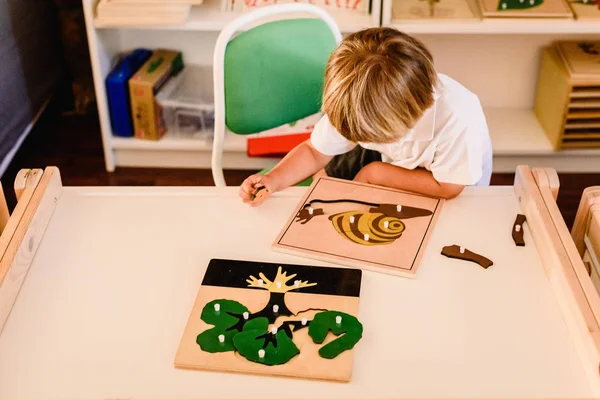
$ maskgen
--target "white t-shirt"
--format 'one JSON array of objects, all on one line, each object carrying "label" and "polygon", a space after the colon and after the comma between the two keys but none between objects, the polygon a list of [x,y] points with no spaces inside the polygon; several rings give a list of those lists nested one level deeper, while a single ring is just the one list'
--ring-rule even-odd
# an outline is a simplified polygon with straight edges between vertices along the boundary
[{"label": "white t-shirt", "polygon": [[404,136],[395,142],[389,144],[355,143],[344,138],[331,124],[326,115],[316,124],[311,136],[311,143],[322,154],[333,156],[343,154],[351,150],[357,145],[380,152],[384,161],[406,169],[424,168],[430,171],[438,182],[465,185],[489,185],[492,169],[492,147],[486,120],[478,97],[459,83],[445,75],[439,74],[439,84],[435,91],[435,102],[424,114],[414,127]]}]

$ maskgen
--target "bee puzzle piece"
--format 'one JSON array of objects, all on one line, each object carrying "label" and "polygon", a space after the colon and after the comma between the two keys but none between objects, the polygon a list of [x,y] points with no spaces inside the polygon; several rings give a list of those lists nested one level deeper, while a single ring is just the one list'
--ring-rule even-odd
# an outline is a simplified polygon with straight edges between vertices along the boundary
[{"label": "bee puzzle piece", "polygon": [[315,209],[311,207],[305,207],[299,211],[296,217],[296,222],[300,222],[301,224],[305,224],[309,221],[314,217],[320,215],[324,215],[324,213],[323,209]]},{"label": "bee puzzle piece", "polygon": [[512,236],[512,237],[514,241],[517,246],[525,246],[525,244],[523,236],[523,224],[526,220],[526,219],[525,215],[519,214],[518,214],[513,225]]},{"label": "bee puzzle piece", "polygon": [[267,187],[263,186],[259,187],[260,188],[255,189],[253,193],[252,194],[251,199],[254,203],[254,201],[262,202],[269,195],[269,191]]},{"label": "bee puzzle piece", "polygon": [[487,258],[468,250],[461,246],[456,245],[452,245],[443,247],[441,254],[447,257],[452,258],[468,261],[474,262],[478,264],[485,269],[493,265],[493,262]]},{"label": "bee puzzle piece", "polygon": [[358,244],[365,245],[383,245],[392,243],[402,235],[407,226],[401,220],[419,217],[429,216],[433,214],[432,210],[393,204],[378,204],[355,200],[321,200],[315,199],[303,206],[296,216],[296,221],[305,224],[316,216],[325,214],[322,208],[317,209],[312,207],[312,203],[341,203],[345,202],[359,204],[372,207],[367,211],[352,210],[334,214],[328,218],[332,223],[336,231],[344,238]]}]

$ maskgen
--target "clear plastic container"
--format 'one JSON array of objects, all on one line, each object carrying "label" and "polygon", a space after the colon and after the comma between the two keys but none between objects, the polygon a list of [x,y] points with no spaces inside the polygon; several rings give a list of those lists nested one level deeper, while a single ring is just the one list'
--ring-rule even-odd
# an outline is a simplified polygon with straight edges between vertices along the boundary
[{"label": "clear plastic container", "polygon": [[179,75],[170,79],[155,97],[163,109],[163,115],[167,129],[167,134],[172,137],[194,138],[208,141],[212,140],[214,129],[214,105],[212,71],[212,66],[201,66],[187,65]]}]

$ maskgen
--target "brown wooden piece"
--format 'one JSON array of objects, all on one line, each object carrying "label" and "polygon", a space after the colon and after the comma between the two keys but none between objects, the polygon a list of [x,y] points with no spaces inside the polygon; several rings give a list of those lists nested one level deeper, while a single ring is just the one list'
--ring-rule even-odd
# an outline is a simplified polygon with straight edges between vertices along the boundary
[{"label": "brown wooden piece", "polygon": [[441,254],[447,257],[452,258],[468,261],[474,262],[478,264],[485,269],[486,269],[493,265],[493,262],[489,259],[485,257],[471,251],[463,247],[464,252],[461,251],[461,246],[455,245],[451,245],[443,247]]},{"label": "brown wooden piece", "polygon": [[526,220],[526,219],[525,215],[519,214],[518,214],[513,225],[512,236],[512,237],[514,241],[517,246],[525,246],[524,236],[523,229],[523,224]]},{"label": "brown wooden piece", "polygon": [[255,189],[253,193],[252,192],[251,200],[255,203],[261,203],[271,194],[266,186],[262,186],[260,187]]}]

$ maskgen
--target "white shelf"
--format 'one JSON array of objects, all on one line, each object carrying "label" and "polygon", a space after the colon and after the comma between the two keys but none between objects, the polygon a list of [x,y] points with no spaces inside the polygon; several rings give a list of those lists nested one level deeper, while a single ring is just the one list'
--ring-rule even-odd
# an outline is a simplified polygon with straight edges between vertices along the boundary
[{"label": "white shelf", "polygon": [[[524,164],[557,168],[561,172],[600,172],[600,149],[578,149],[559,151],[554,150],[531,109],[486,108],[485,113],[492,138],[495,162],[494,172],[514,172],[517,165]],[[148,166],[203,168],[210,168],[211,143],[206,141],[166,136],[157,142],[130,138],[113,138],[113,147],[117,153],[118,165],[131,165],[140,164]],[[248,136],[236,135],[227,133],[224,144],[226,168],[255,169],[273,165],[276,159],[250,158],[246,156],[246,145]]]},{"label": "white shelf", "polygon": [[[220,31],[230,22],[242,14],[238,12],[231,12],[221,11],[219,0],[207,0],[203,4],[193,7],[186,23],[175,25],[121,25],[117,26],[109,25],[105,25],[95,22],[96,29],[139,29],[162,30],[203,31]],[[364,15],[349,11],[342,10],[330,12],[338,24],[341,30],[345,32],[350,32],[379,25],[379,15]],[[315,18],[309,14],[298,14],[290,14],[284,17],[265,18],[264,22],[285,19],[289,19],[301,17]],[[249,25],[246,29],[250,28],[253,25]],[[377,18],[377,22],[373,21]]]},{"label": "white shelf", "polygon": [[[197,139],[181,137],[173,137],[167,133],[163,138],[157,141],[145,140],[130,138],[112,137],[113,148],[121,150],[146,150],[153,151],[157,150],[164,151],[212,151],[212,142],[201,139]],[[224,147],[224,151],[235,152],[246,152],[246,137],[242,135],[227,134],[225,138]]]},{"label": "white shelf", "polygon": [[408,33],[413,34],[504,34],[508,35],[547,34],[600,34],[600,21],[579,21],[571,19],[511,18],[499,19],[467,20],[454,21],[448,20],[393,20],[389,25]]}]

